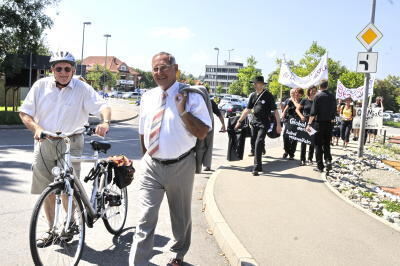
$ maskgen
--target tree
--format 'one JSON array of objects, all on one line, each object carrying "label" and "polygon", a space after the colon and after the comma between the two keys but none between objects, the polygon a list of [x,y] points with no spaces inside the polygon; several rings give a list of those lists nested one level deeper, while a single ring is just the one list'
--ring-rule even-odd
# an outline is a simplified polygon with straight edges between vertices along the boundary
[{"label": "tree", "polygon": [[384,100],[383,103],[385,110],[391,110],[395,112],[399,112],[400,103],[399,98],[400,100],[400,77],[396,76],[389,75],[389,76],[382,80],[377,80],[375,81],[374,90],[374,99],[378,96],[382,96]]},{"label": "tree", "polygon": [[140,69],[136,68],[133,69],[141,75],[140,84],[140,88],[153,88],[157,87],[157,85],[154,80],[152,74],[152,72],[148,71],[144,71]]},{"label": "tree", "polygon": [[[288,63],[292,71],[298,76],[303,77],[309,75],[315,68],[318,64],[321,58],[327,51],[324,47],[320,46],[317,42],[314,41],[301,59],[300,58],[299,64],[295,64],[293,61],[289,60]],[[348,72],[347,68],[341,65],[340,61],[336,61],[331,58],[328,58],[329,80],[328,79],[329,84],[328,89],[332,92],[336,91],[337,80],[343,73]],[[276,61],[277,65],[277,69],[269,74],[268,80],[269,86],[268,84],[269,89],[273,95],[280,97],[281,88],[283,92],[283,96],[288,96],[290,88],[282,85],[278,82],[280,70],[281,60],[279,59]]]},{"label": "tree", "polygon": [[26,54],[33,53],[41,55],[48,55],[48,50],[44,42],[43,35],[44,30],[51,27],[53,23],[51,19],[44,12],[46,7],[59,1],[60,0],[2,0],[0,7],[0,71],[5,69],[2,65],[5,58],[6,54]]},{"label": "tree", "polygon": [[238,70],[238,80],[234,81],[229,87],[228,91],[230,94],[234,94],[238,95],[247,96],[252,92],[254,91],[254,86],[252,86],[251,81],[257,76],[261,75],[261,71],[255,67],[257,63],[257,62],[254,56],[250,56],[247,60],[247,66]]},{"label": "tree", "polygon": [[99,65],[95,65],[93,69],[94,70],[89,71],[86,76],[87,80],[91,82],[92,87],[98,90],[102,90],[106,85],[108,88],[115,87],[117,79],[119,79],[118,74],[114,73],[112,73],[109,69],[105,70],[103,66]]},{"label": "tree", "polygon": [[362,73],[358,73],[350,71],[349,71],[342,74],[341,74],[340,78],[339,78],[343,85],[348,88],[357,88],[363,85],[364,83],[364,76]]}]

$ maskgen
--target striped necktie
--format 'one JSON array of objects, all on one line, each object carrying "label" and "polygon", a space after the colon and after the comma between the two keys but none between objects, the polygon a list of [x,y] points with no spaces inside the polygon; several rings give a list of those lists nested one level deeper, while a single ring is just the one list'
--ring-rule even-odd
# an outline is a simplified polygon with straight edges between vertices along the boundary
[{"label": "striped necktie", "polygon": [[162,121],[165,110],[167,93],[164,90],[161,96],[161,104],[152,120],[151,128],[149,138],[149,145],[148,154],[151,156],[159,150],[159,140]]}]

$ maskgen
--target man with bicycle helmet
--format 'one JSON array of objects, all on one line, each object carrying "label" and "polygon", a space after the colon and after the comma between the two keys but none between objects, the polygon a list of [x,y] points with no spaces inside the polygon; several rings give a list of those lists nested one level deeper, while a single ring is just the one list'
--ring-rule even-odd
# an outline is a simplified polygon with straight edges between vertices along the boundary
[{"label": "man with bicycle helmet", "polygon": [[[57,161],[59,157],[60,150],[66,149],[64,144],[61,140],[54,139],[39,140],[42,131],[70,133],[88,123],[89,113],[95,114],[100,112],[104,120],[96,129],[96,134],[103,136],[108,132],[111,115],[111,109],[103,99],[91,86],[84,82],[73,77],[75,70],[75,59],[71,53],[67,52],[58,52],[50,58],[51,70],[54,75],[37,80],[33,85],[20,108],[20,118],[27,128],[33,132],[35,141],[34,150],[34,157],[32,166],[33,174],[31,190],[31,194],[39,194],[53,181],[54,177],[51,173],[52,168],[57,165]],[[83,150],[84,139],[82,134],[75,134],[70,137],[71,142],[70,147],[71,155],[80,156]],[[46,215],[50,225],[54,218],[54,200],[47,199],[45,205]],[[73,163],[74,170],[74,174],[79,177],[80,171],[80,163]]]}]

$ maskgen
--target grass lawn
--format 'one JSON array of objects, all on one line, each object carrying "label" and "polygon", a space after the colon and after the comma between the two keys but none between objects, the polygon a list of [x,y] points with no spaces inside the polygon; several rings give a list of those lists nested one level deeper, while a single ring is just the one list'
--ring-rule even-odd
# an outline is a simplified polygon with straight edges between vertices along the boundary
[{"label": "grass lawn", "polygon": [[389,126],[393,127],[400,128],[400,122],[389,121],[385,121],[384,124],[385,126]]}]

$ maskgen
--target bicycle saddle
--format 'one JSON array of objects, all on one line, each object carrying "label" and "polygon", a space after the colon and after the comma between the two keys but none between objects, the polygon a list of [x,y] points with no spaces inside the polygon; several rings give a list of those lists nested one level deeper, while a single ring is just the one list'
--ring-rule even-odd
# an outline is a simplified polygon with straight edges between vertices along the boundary
[{"label": "bicycle saddle", "polygon": [[105,141],[91,141],[90,143],[92,147],[93,150],[106,153],[111,147],[111,144]]}]

